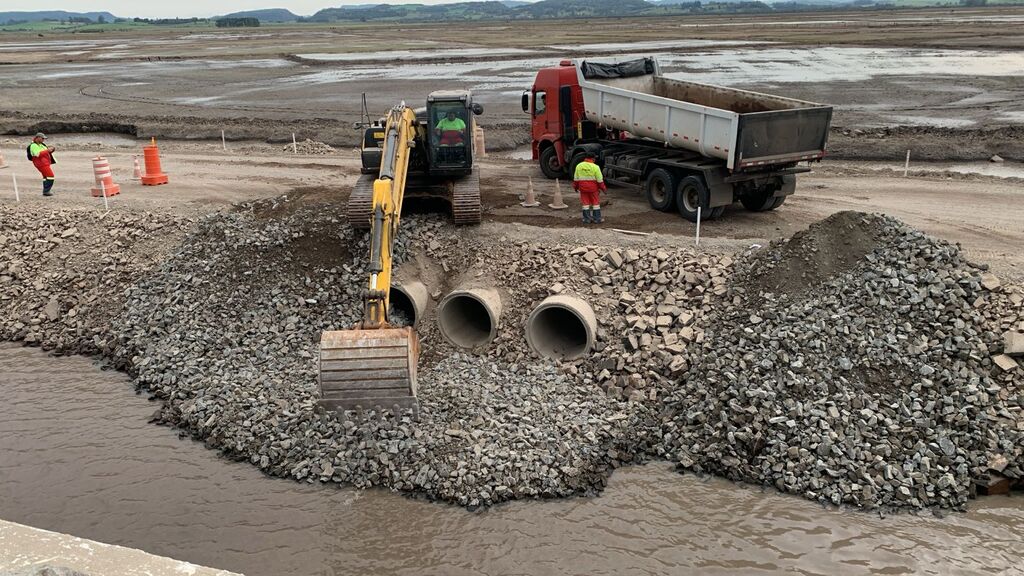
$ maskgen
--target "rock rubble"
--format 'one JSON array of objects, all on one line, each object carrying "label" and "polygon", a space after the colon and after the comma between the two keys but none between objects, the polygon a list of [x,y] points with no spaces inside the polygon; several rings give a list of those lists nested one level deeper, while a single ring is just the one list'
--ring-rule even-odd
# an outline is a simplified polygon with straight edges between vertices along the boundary
[{"label": "rock rubble", "polygon": [[[1022,308],[998,305],[1002,295],[985,289],[981,270],[965,262],[955,246],[933,239],[893,219],[856,213],[841,213],[746,258],[724,297],[713,305],[702,346],[690,349],[690,369],[667,395],[660,450],[683,468],[763,484],[825,502],[892,508],[961,507],[994,470],[1012,480],[1024,475],[1024,380],[1019,371],[1003,372],[990,357],[1000,347],[999,324],[1018,321]],[[824,255],[840,248],[851,258]],[[823,271],[823,260],[839,266]]]},{"label": "rock rubble", "polygon": [[[1024,369],[1009,365],[1016,342],[1003,339],[1006,332],[1024,329],[1021,291],[963,260],[956,247],[925,236],[889,218],[842,212],[791,239],[736,257],[656,245],[549,244],[523,236],[495,237],[449,226],[439,217],[406,217],[395,255],[400,271],[413,271],[427,283],[433,300],[421,322],[420,416],[324,413],[317,405],[316,362],[319,332],[351,326],[358,320],[367,248],[365,236],[350,233],[340,208],[281,201],[258,201],[197,220],[181,216],[123,211],[107,214],[0,207],[0,336],[60,352],[99,355],[163,402],[156,419],[179,427],[233,458],[247,460],[270,474],[306,481],[381,487],[471,507],[528,497],[559,497],[598,492],[614,467],[655,457],[671,459],[682,469],[768,485],[824,502],[891,508],[962,507],[970,495],[1022,477],[1024,421]],[[539,359],[527,347],[522,328],[533,306],[555,293],[576,294],[591,302],[599,322],[594,354],[566,364]],[[494,286],[503,294],[503,313],[496,341],[472,353],[456,350],[441,338],[431,314],[446,290],[475,283]]]}]

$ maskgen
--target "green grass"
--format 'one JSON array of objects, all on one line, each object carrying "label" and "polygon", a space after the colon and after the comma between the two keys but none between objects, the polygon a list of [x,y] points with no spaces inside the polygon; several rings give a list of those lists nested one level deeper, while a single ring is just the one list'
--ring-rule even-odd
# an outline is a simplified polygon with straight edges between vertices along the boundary
[{"label": "green grass", "polygon": [[96,23],[88,24],[52,22],[33,22],[21,24],[0,25],[0,32],[33,32],[90,33],[129,32],[143,30],[172,30],[176,31],[207,30],[215,28],[214,22],[201,22],[176,25],[158,25],[142,22],[128,21],[124,22],[111,22],[100,24]]}]

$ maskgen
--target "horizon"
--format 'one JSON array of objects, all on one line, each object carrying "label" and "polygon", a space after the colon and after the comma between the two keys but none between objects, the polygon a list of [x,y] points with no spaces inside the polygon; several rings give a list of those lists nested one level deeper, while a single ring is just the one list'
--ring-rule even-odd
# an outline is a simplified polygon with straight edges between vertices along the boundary
[{"label": "horizon", "polygon": [[121,18],[205,18],[243,11],[274,9],[286,9],[299,16],[310,16],[322,9],[349,6],[391,4],[426,4],[433,5],[458,3],[468,0],[378,0],[374,1],[316,0],[285,0],[281,2],[266,1],[224,0],[216,4],[217,10],[213,11],[209,10],[211,2],[194,0],[181,0],[170,5],[154,4],[141,4],[132,0],[104,0],[101,7],[95,0],[55,0],[43,8],[27,9],[22,8],[0,9],[3,12],[32,12],[61,10],[71,12],[107,12]]}]

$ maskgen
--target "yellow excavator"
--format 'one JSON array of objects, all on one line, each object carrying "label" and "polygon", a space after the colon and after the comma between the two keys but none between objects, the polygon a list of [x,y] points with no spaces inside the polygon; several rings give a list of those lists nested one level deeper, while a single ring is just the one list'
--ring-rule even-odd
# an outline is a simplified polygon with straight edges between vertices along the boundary
[{"label": "yellow excavator", "polygon": [[473,103],[471,92],[461,91],[436,91],[428,96],[426,109],[414,110],[402,104],[391,109],[386,117],[366,127],[362,148],[363,174],[352,191],[348,206],[349,224],[355,228],[370,230],[369,281],[364,297],[362,320],[351,330],[325,331],[321,336],[320,357],[320,403],[325,409],[339,411],[363,408],[377,408],[419,411],[416,396],[416,372],[420,344],[414,326],[393,327],[390,322],[392,254],[406,197],[429,197],[448,201],[455,224],[476,224],[481,220],[479,173],[473,166],[473,116],[482,113],[481,105]]}]

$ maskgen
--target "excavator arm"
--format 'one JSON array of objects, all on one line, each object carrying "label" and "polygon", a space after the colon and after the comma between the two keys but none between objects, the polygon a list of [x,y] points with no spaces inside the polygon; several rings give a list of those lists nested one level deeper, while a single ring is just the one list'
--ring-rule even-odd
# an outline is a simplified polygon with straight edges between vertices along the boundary
[{"label": "excavator arm", "polygon": [[398,232],[411,151],[415,145],[416,119],[414,111],[403,104],[392,109],[387,117],[379,176],[374,183],[370,228],[369,281],[365,294],[362,320],[351,330],[327,331],[321,335],[320,366],[320,404],[328,409],[337,410],[378,407],[419,410],[415,399],[416,372],[419,350],[417,335],[413,327],[390,327],[389,312],[394,243]]},{"label": "excavator arm", "polygon": [[411,150],[414,145],[416,120],[414,112],[403,104],[391,110],[387,118],[380,173],[373,186],[372,216],[370,226],[370,276],[361,329],[378,329],[386,326],[390,297],[393,246],[398,231]]}]

